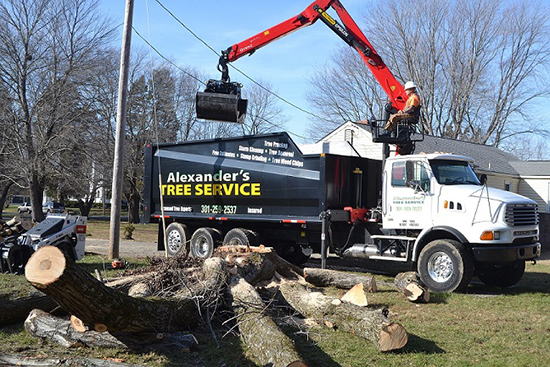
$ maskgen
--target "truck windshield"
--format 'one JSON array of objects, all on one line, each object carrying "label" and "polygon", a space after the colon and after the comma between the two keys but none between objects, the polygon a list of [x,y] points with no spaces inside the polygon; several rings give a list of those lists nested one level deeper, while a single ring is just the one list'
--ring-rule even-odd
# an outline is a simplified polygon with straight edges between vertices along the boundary
[{"label": "truck windshield", "polygon": [[434,175],[438,183],[445,185],[470,184],[481,185],[481,184],[468,162],[463,161],[441,160],[431,160],[430,163]]}]

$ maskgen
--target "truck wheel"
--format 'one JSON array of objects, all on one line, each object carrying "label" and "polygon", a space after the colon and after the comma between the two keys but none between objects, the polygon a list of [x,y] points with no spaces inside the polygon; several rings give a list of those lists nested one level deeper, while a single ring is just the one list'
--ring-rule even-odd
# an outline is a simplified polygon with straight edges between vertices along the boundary
[{"label": "truck wheel", "polygon": [[304,254],[301,246],[295,243],[291,242],[283,242],[278,245],[275,248],[278,254],[284,259],[295,265],[301,265],[305,263],[309,260],[310,256]]},{"label": "truck wheel", "polygon": [[252,231],[246,229],[240,228],[234,228],[227,232],[224,238],[223,243],[224,245],[245,246],[258,246],[258,239],[256,234]]},{"label": "truck wheel", "polygon": [[192,236],[190,242],[190,254],[192,257],[203,258],[203,259],[211,257],[214,249],[217,246],[221,243],[221,234],[217,229],[203,227],[196,230]]},{"label": "truck wheel", "polygon": [[432,291],[437,293],[442,292],[450,292],[463,289],[469,284],[474,272],[473,259],[471,253],[467,251],[461,243],[455,240],[443,239],[439,239],[431,242],[422,249],[419,257],[417,266],[418,272],[423,283]]},{"label": "truck wheel", "polygon": [[512,286],[519,282],[525,271],[525,261],[518,261],[508,264],[479,264],[476,268],[476,274],[484,284],[490,287],[503,287],[503,288]]},{"label": "truck wheel", "polygon": [[186,226],[176,222],[172,222],[166,229],[166,233],[165,244],[167,251],[170,256],[174,256],[178,255],[185,256],[187,253],[187,241],[189,237],[189,231]]}]

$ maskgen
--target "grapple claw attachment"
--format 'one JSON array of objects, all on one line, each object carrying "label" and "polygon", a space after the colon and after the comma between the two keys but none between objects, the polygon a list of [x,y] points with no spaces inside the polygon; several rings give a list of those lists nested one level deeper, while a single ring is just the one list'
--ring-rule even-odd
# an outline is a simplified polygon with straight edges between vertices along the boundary
[{"label": "grapple claw attachment", "polygon": [[216,80],[208,80],[206,88],[204,92],[198,92],[196,95],[196,110],[197,118],[201,119],[223,121],[223,122],[244,123],[247,107],[247,100],[241,98],[241,84],[234,82],[227,82]]}]

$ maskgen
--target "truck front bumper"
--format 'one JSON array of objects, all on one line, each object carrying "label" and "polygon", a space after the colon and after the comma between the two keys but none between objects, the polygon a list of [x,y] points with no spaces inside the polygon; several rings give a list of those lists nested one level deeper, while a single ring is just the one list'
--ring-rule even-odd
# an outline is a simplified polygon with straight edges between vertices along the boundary
[{"label": "truck front bumper", "polygon": [[530,260],[538,258],[541,253],[541,243],[533,243],[526,245],[494,246],[493,245],[475,246],[472,247],[472,251],[475,259],[479,262],[502,263],[512,262],[518,260]]}]

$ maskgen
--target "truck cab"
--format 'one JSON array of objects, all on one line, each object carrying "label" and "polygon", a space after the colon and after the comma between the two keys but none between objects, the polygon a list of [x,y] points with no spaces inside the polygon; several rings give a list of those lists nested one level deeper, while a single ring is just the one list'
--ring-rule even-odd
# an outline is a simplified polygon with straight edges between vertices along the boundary
[{"label": "truck cab", "polygon": [[[386,160],[383,173],[382,224],[384,235],[374,237],[379,249],[394,246],[393,259],[414,262],[423,282],[432,290],[449,291],[465,287],[475,273],[486,284],[494,286],[510,286],[520,280],[525,268],[525,261],[537,258],[540,254],[541,245],[538,241],[538,205],[531,199],[506,191],[487,187],[476,175],[472,167],[473,159],[464,156],[445,154],[417,154],[413,155],[391,157]],[[378,258],[384,258],[384,253],[380,251]]]}]

